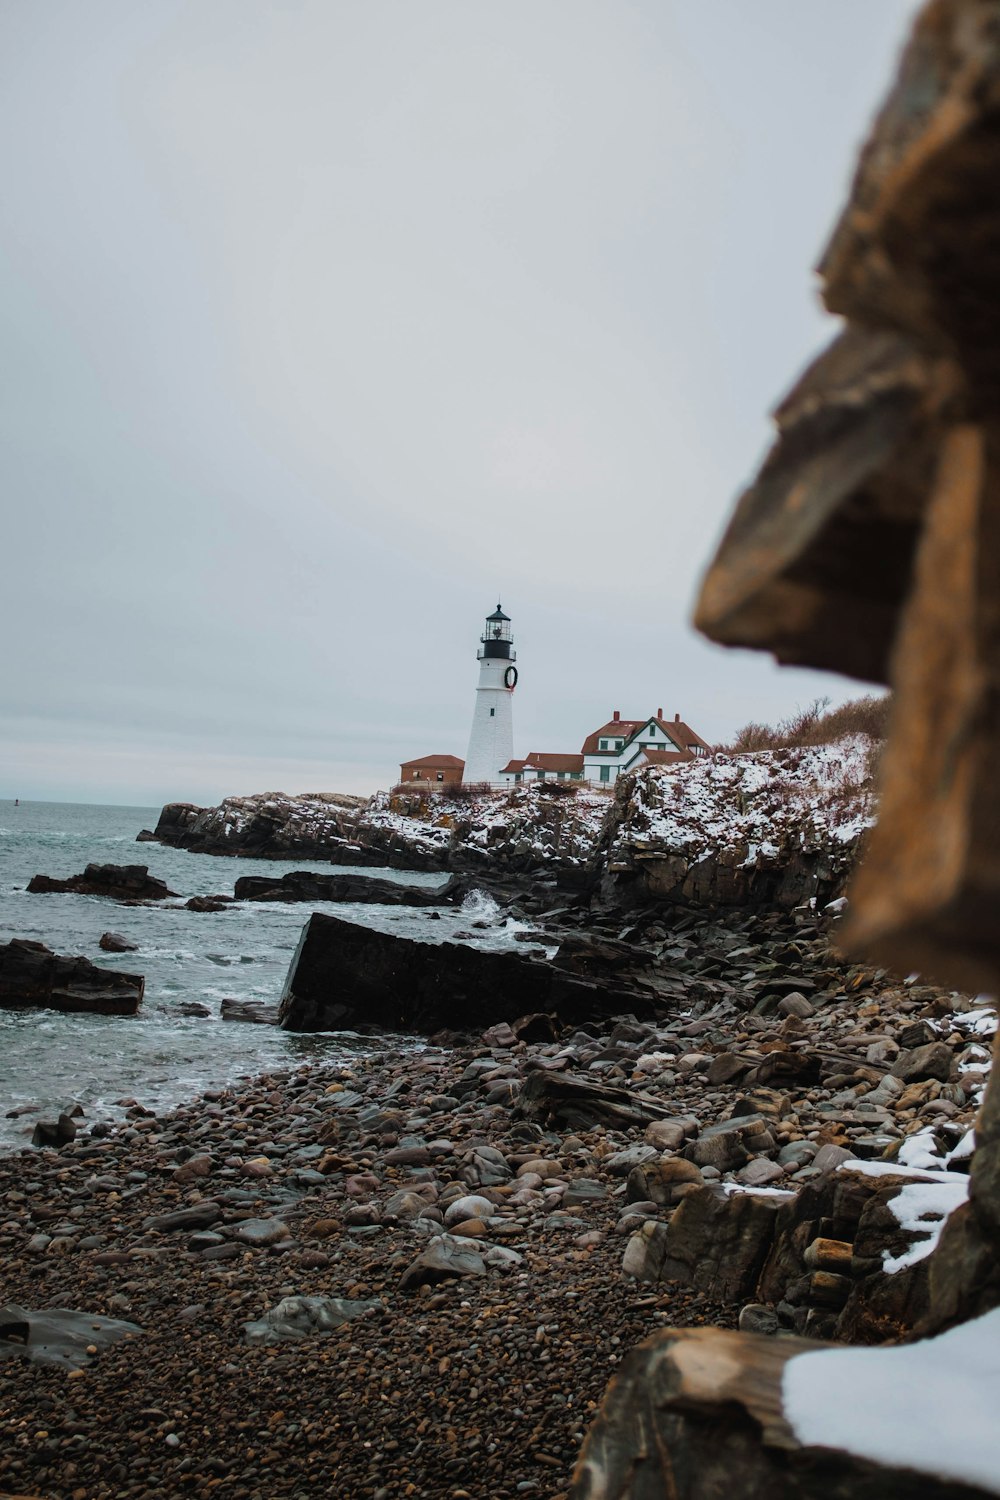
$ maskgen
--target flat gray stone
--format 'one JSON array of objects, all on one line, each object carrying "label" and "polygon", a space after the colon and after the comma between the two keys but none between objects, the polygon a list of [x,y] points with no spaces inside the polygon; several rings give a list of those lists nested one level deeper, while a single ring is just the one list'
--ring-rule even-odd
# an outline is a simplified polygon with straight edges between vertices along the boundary
[{"label": "flat gray stone", "polygon": [[311,1336],[332,1333],[344,1324],[381,1305],[377,1299],[353,1300],[336,1297],[306,1296],[291,1296],[284,1299],[264,1314],[263,1318],[244,1324],[244,1336],[249,1344],[274,1344],[287,1341],[300,1341]]}]

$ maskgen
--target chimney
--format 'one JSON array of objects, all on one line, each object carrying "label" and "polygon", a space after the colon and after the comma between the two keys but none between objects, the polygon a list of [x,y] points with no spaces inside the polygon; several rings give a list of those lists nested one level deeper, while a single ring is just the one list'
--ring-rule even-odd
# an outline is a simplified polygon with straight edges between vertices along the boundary
[{"label": "chimney", "polygon": [[620,711],[616,709],[613,712],[613,722],[618,722],[620,719]]},{"label": "chimney", "polygon": [[664,716],[662,707],[657,708],[657,718],[662,721]]},{"label": "chimney", "polygon": [[680,723],[680,716],[679,712],[675,713],[674,720],[675,723]]}]

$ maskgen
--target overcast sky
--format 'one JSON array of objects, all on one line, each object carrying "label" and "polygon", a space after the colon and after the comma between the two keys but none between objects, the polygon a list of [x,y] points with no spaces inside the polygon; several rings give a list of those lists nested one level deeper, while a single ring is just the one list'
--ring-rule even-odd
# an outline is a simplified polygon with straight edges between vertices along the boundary
[{"label": "overcast sky", "polygon": [[151,804],[273,789],[368,791],[395,780],[400,760],[435,751],[464,755],[473,706],[480,622],[500,598],[512,619],[521,677],[514,704],[515,751],[571,751],[617,707],[627,717],[664,707],[716,742],[751,718],[776,719],[818,695],[850,696],[853,685],[708,646],[687,623],[698,580],[731,507],[771,439],[767,412],[835,326],[819,311],[811,269],[843,200],[857,148],[890,78],[914,0],[213,0],[7,0],[0,11],[0,453],[4,479],[0,795]]}]

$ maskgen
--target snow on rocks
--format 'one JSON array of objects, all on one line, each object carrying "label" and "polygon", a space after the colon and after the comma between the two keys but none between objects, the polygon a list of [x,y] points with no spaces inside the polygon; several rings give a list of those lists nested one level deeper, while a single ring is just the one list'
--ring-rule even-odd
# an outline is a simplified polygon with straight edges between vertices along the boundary
[{"label": "snow on rocks", "polygon": [[1000,1308],[930,1339],[900,1348],[823,1350],[801,1354],[787,1361],[782,1382],[782,1409],[799,1442],[805,1446],[840,1449],[874,1462],[934,1474],[1000,1495],[993,1423],[1000,1393]]}]

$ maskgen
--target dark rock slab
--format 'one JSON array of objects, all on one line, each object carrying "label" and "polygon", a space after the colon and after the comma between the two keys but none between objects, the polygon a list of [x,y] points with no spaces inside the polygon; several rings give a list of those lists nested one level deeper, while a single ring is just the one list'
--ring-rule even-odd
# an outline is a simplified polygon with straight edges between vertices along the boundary
[{"label": "dark rock slab", "polygon": [[438,887],[416,886],[363,874],[325,874],[307,871],[293,871],[279,878],[264,876],[243,876],[235,882],[234,895],[237,900],[301,902],[324,901],[423,907],[456,903],[464,899],[469,883],[453,876]]},{"label": "dark rock slab", "polygon": [[35,1125],[30,1143],[35,1146],[58,1148],[73,1141],[77,1134],[76,1121],[68,1113],[61,1113],[56,1121],[39,1120]]},{"label": "dark rock slab", "polygon": [[144,976],[101,969],[84,957],[59,956],[40,943],[14,938],[10,943],[0,946],[0,1009],[45,1008],[68,1012],[131,1016],[138,1012],[144,992]]},{"label": "dark rock slab", "polygon": [[211,1200],[204,1200],[194,1204],[154,1216],[146,1220],[143,1227],[162,1233],[172,1233],[180,1231],[194,1231],[208,1228],[222,1218],[222,1210],[218,1202]]},{"label": "dark rock slab", "polygon": [[226,1021],[265,1025],[277,1025],[279,1021],[279,1007],[260,1002],[244,1001],[227,997],[221,1001],[221,1020]]},{"label": "dark rock slab", "polygon": [[691,1285],[710,1295],[729,1301],[743,1300],[755,1294],[759,1277],[774,1238],[776,1219],[782,1200],[749,1192],[726,1196],[706,1186],[684,1197],[667,1227],[658,1279]]},{"label": "dark rock slab", "polygon": [[393,1030],[431,1034],[443,1028],[478,1031],[501,1020],[514,1021],[530,1010],[555,1014],[564,1024],[613,1014],[624,1009],[652,1011],[652,1002],[567,973],[546,962],[539,962],[512,952],[489,952],[449,943],[436,945],[376,931],[335,917],[314,912],[304,929],[286,980],[279,1010],[281,1026],[294,1031],[345,1030]]},{"label": "dark rock slab", "polygon": [[126,866],[90,863],[82,874],[60,879],[42,875],[35,875],[27,886],[28,892],[47,894],[70,893],[102,896],[127,900],[158,900],[178,894],[169,889],[163,881],[149,875],[147,865],[130,865]]},{"label": "dark rock slab", "polygon": [[644,1127],[653,1121],[669,1117],[671,1108],[637,1092],[540,1069],[529,1073],[519,1096],[517,1113],[547,1124],[588,1130],[600,1125],[621,1129]]},{"label": "dark rock slab", "polygon": [[94,1356],[88,1350],[99,1350],[124,1338],[138,1335],[143,1331],[138,1325],[85,1312],[60,1308],[48,1308],[40,1312],[32,1312],[12,1304],[0,1307],[0,1359],[19,1359],[41,1364],[58,1365],[69,1371],[81,1369],[90,1363]]}]

